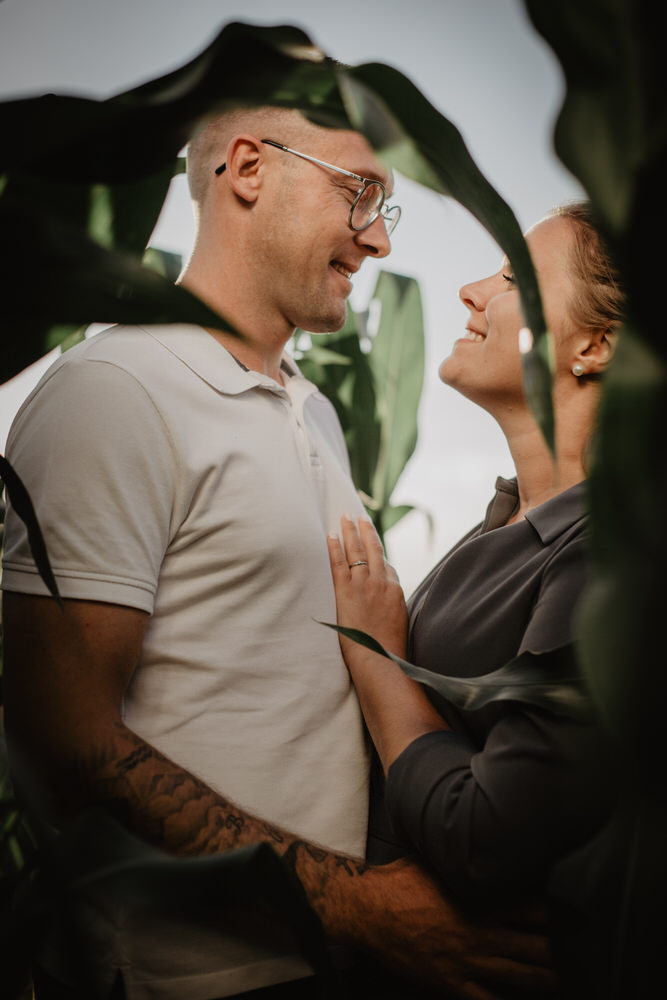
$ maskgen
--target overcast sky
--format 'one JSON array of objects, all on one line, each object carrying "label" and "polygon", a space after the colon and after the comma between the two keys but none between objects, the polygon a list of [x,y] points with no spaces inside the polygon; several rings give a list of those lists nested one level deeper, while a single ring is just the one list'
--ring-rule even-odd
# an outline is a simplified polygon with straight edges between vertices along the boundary
[{"label": "overcast sky", "polygon": [[[563,169],[552,150],[553,125],[562,97],[562,76],[552,52],[531,27],[520,0],[342,0],[322,4],[309,0],[77,0],[0,0],[0,99],[52,91],[104,98],[175,68],[199,52],[228,21],[299,25],[330,55],[348,64],[383,61],[403,71],[442,113],[457,125],[482,171],[511,206],[524,230],[557,203],[580,196],[579,184]],[[467,313],[456,297],[460,285],[496,270],[503,254],[474,219],[451,200],[425,190],[398,176],[393,200],[404,206],[391,257],[381,265],[365,263],[350,301],[357,310],[367,306],[380,266],[418,278],[424,304],[427,376],[420,411],[420,442],[394,496],[395,502],[419,504],[433,516],[436,535],[428,536],[426,519],[414,512],[388,533],[388,551],[408,591],[452,543],[482,517],[497,474],[513,475],[513,467],[502,436],[492,419],[437,380],[437,367],[465,326]],[[151,243],[187,255],[192,237],[192,221],[184,178],[175,181]],[[44,365],[0,388],[0,451],[16,408]]]}]

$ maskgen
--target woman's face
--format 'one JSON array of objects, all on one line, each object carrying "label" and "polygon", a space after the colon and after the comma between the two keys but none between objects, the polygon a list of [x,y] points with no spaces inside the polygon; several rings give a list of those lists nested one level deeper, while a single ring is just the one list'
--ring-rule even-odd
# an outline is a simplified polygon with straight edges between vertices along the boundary
[{"label": "woman's face", "polygon": [[[519,347],[519,331],[524,325],[518,289],[506,259],[497,274],[462,286],[459,295],[469,312],[465,335],[456,341],[451,354],[442,363],[439,370],[441,380],[492,412],[499,406],[511,406],[524,401],[522,368]],[[567,309],[575,288],[570,253],[573,235],[570,221],[560,217],[550,217],[538,223],[526,235],[537,277],[547,326],[553,335],[557,358],[566,353],[566,346],[576,328]]]}]

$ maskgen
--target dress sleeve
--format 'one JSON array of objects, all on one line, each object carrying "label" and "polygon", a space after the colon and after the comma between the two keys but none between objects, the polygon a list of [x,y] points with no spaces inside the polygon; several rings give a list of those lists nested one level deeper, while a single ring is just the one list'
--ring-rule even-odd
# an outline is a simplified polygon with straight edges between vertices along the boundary
[{"label": "dress sleeve", "polygon": [[[514,703],[500,704],[482,749],[465,736],[452,731],[426,734],[407,747],[390,768],[386,787],[387,805],[396,834],[408,839],[452,890],[467,898],[489,895],[501,888],[518,892],[542,887],[554,862],[587,840],[607,816],[613,797],[609,757],[610,749],[599,727]],[[542,585],[520,651],[545,652],[571,642],[571,614],[584,582],[583,551],[579,538],[556,553],[545,569]]]},{"label": "dress sleeve", "polygon": [[[18,413],[8,440],[7,456],[26,486],[35,508],[62,597],[122,604],[152,612],[158,573],[168,543],[173,506],[173,454],[166,429],[150,398],[132,375],[110,363],[73,359],[49,374]],[[6,522],[2,588],[40,596],[48,593],[34,565],[23,524],[9,505]]]}]

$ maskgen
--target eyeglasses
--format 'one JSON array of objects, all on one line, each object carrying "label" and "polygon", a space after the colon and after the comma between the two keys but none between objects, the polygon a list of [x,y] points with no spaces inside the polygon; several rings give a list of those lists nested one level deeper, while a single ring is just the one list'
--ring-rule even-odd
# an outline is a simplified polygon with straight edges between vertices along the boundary
[{"label": "eyeglasses", "polygon": [[[383,217],[388,237],[392,234],[400,218],[401,210],[399,206],[388,206],[384,204],[386,196],[386,188],[380,181],[366,178],[292,149],[272,140],[262,140],[262,142],[289,153],[320,166],[337,172],[361,182],[362,186],[357,192],[350,210],[349,224],[352,230],[359,232],[369,228],[380,214]],[[227,166],[225,162],[215,170],[216,175],[222,174]]]}]

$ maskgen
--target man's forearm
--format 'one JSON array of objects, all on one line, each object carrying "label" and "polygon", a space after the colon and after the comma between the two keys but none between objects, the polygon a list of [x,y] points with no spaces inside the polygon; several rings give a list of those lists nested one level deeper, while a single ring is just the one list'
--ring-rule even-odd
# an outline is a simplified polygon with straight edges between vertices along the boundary
[{"label": "man's forearm", "polygon": [[[296,873],[329,938],[373,954],[402,975],[439,987],[472,982],[480,972],[499,981],[541,983],[549,977],[540,960],[538,967],[506,969],[504,941],[462,918],[445,898],[431,876],[412,861],[404,860],[382,867],[366,866],[362,860],[333,852],[307,842],[237,807],[152,747],[116,719],[105,726],[95,725],[94,750],[74,766],[71,759],[64,765],[74,779],[75,795],[69,798],[69,812],[97,803],[109,809],[140,837],[169,852],[186,855],[215,853],[258,842],[268,842]],[[64,786],[56,777],[65,762],[61,761],[49,773],[43,768],[41,773],[57,796]]]},{"label": "man's forearm", "polygon": [[281,844],[282,834],[264,821],[250,815],[219,794],[118,721],[113,723],[96,742],[93,760],[81,760],[77,769],[82,798],[87,805],[94,802],[105,806],[140,837],[172,853],[186,855],[216,853],[261,840]]},{"label": "man's forearm", "polygon": [[75,773],[76,800],[70,803],[70,811],[94,804],[102,805],[141,838],[170,853],[181,855],[198,855],[218,853],[257,842],[268,842],[300,879],[311,903],[331,936],[349,941],[357,936],[350,924],[353,920],[352,906],[358,892],[345,884],[358,879],[368,868],[362,859],[336,853],[309,842],[259,817],[252,815],[209,787],[201,780],[175,763],[119,721],[114,721],[105,727],[97,727],[93,750],[66,769]]}]

